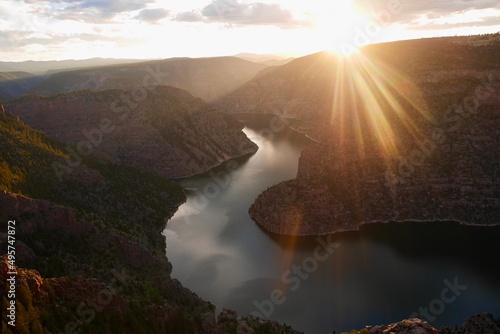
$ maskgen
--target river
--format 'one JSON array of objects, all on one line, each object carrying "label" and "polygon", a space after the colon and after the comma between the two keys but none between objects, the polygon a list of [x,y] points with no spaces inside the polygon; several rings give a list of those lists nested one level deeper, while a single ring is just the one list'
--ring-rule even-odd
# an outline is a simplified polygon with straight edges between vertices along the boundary
[{"label": "river", "polygon": [[163,233],[167,243],[167,257],[173,265],[172,276],[201,297],[215,304],[219,312],[224,308],[236,309],[239,315],[255,314],[290,325],[306,334],[327,333],[359,329],[365,326],[394,322],[416,314],[436,327],[462,324],[466,317],[484,311],[500,316],[500,269],[498,265],[500,250],[496,245],[500,237],[500,227],[471,227],[450,223],[434,223],[378,224],[363,227],[360,232],[339,233],[333,236],[295,238],[270,235],[257,226],[249,217],[248,209],[258,195],[272,185],[296,177],[299,154],[309,139],[291,130],[283,129],[268,116],[246,116],[244,133],[259,146],[258,152],[251,157],[236,159],[202,175],[179,181],[188,194],[188,199],[168,223]]}]

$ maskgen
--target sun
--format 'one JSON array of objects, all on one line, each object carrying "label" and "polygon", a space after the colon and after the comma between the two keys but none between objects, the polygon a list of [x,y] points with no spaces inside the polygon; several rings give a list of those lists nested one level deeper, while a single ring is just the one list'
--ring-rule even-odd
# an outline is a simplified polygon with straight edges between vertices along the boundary
[{"label": "sun", "polygon": [[322,6],[313,14],[314,26],[317,36],[321,39],[321,43],[326,51],[333,51],[345,55],[349,55],[357,52],[360,46],[356,38],[359,33],[367,23],[369,19],[367,15],[356,9],[351,0],[342,0],[338,1],[325,1],[325,6]]}]

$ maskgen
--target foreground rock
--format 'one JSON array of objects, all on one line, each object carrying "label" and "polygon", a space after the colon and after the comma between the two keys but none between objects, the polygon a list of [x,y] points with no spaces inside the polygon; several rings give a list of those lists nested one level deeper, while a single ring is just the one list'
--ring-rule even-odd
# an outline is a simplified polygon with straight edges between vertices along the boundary
[{"label": "foreground rock", "polygon": [[426,322],[424,322],[417,318],[405,320],[397,323],[386,325],[370,326],[359,332],[358,333],[381,334],[391,333],[396,334],[437,334],[440,332],[431,326]]},{"label": "foreground rock", "polygon": [[491,314],[482,313],[477,315],[469,317],[462,326],[453,328],[445,327],[439,330],[433,327],[427,323],[417,318],[404,320],[397,323],[386,325],[368,326],[359,331],[352,331],[349,333],[358,334],[480,334],[491,334],[500,333],[500,328],[498,324],[499,320],[496,321]]}]

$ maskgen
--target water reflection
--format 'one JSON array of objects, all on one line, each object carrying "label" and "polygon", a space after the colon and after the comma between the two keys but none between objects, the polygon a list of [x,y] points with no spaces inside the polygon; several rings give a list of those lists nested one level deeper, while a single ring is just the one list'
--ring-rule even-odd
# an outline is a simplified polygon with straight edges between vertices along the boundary
[{"label": "water reflection", "polygon": [[[500,270],[496,264],[500,254],[496,243],[500,236],[500,228],[473,228],[442,223],[436,224],[383,224],[362,227],[361,231],[338,234],[331,239],[341,245],[323,262],[318,262],[316,268],[297,284],[297,280],[284,280],[282,275],[295,266],[307,265],[306,259],[313,257],[318,243],[317,238],[290,238],[268,234],[249,218],[248,209],[260,192],[272,185],[295,176],[301,150],[308,142],[304,137],[292,131],[283,131],[265,139],[259,132],[270,120],[263,118],[250,122],[244,131],[260,148],[256,154],[238,161],[239,167],[231,173],[229,185],[223,189],[202,208],[196,206],[197,196],[213,178],[208,174],[180,181],[183,186],[190,189],[188,200],[169,222],[164,232],[167,242],[167,255],[173,266],[173,276],[203,298],[214,303],[219,311],[224,307],[236,309],[241,316],[254,312],[269,313],[270,318],[289,324],[307,333],[328,333],[334,330],[345,331],[366,325],[399,321],[440,296],[445,281],[456,279],[469,288],[430,323],[435,326],[461,324],[466,317],[477,312],[489,311],[500,315]],[[275,289],[282,291],[285,300],[281,305],[264,303]],[[224,171],[225,165],[212,172]]]}]

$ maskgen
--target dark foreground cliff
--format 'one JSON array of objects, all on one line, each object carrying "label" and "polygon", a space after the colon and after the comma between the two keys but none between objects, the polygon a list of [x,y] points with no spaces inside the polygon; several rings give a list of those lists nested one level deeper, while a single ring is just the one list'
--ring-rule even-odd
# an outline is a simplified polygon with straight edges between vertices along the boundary
[{"label": "dark foreground cliff", "polygon": [[361,224],[394,221],[454,221],[474,225],[497,225],[500,214],[498,132],[500,122],[500,34],[484,36],[407,41],[368,46],[359,56],[343,59],[324,52],[298,59],[280,68],[265,73],[218,103],[225,111],[264,112],[305,120],[311,128],[306,132],[318,141],[305,148],[300,159],[297,178],[272,187],[259,196],[249,211],[252,218],[269,232],[292,235],[315,235],[358,229]]},{"label": "dark foreground cliff", "polygon": [[[238,318],[232,311],[226,311],[217,319],[214,306],[196,295],[170,276],[171,266],[165,255],[165,239],[160,233],[165,226],[165,222],[185,199],[182,189],[171,181],[135,168],[100,160],[94,155],[87,156],[63,178],[59,179],[52,167],[54,163],[63,164],[68,158],[63,145],[50,141],[46,135],[29,127],[6,111],[0,113],[0,287],[3,299],[1,324],[3,333],[232,333],[238,328],[254,333],[295,333],[290,328],[273,322],[250,318]],[[5,292],[12,290],[8,280],[11,265],[16,267],[15,327],[8,325],[7,308],[11,306]],[[15,242],[9,242],[8,225],[15,228]],[[8,251],[15,255],[15,263],[8,256]]]}]

